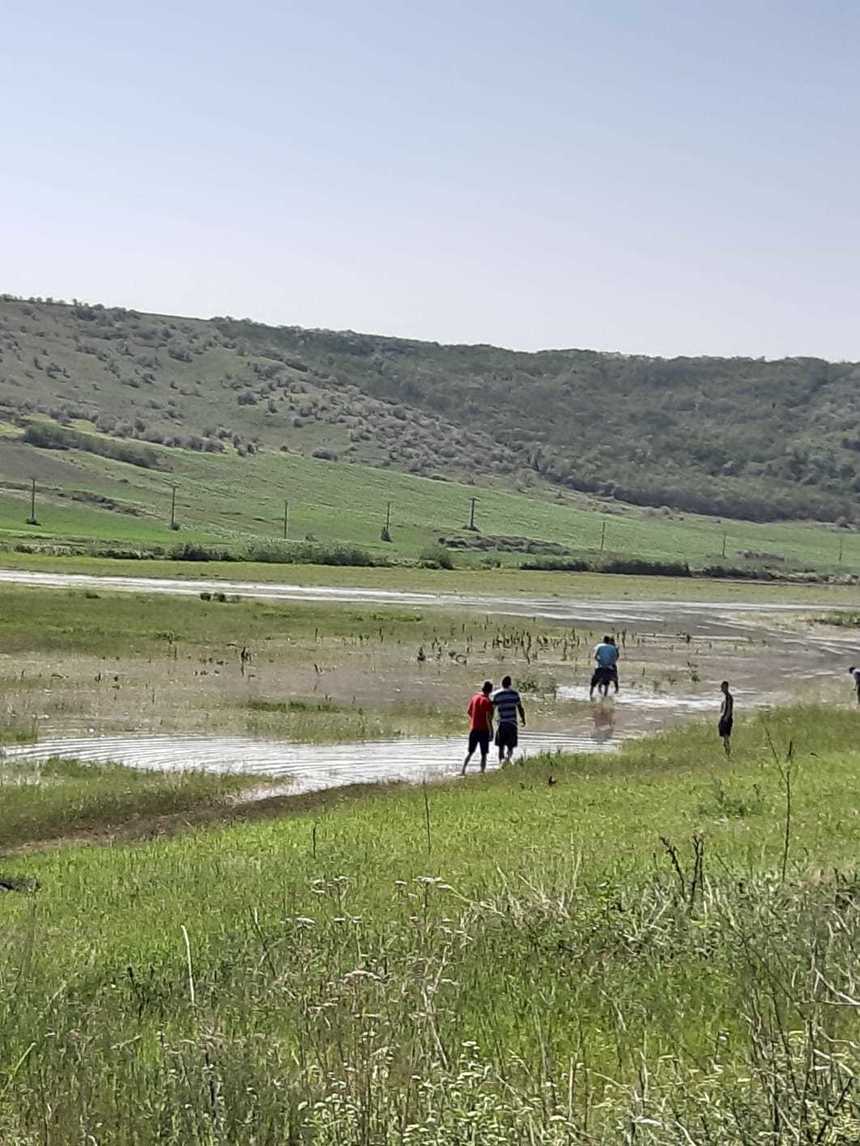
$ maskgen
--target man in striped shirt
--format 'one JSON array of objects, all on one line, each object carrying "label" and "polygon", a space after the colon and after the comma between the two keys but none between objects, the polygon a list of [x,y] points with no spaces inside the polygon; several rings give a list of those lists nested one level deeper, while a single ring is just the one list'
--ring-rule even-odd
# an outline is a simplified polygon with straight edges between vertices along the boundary
[{"label": "man in striped shirt", "polygon": [[527,724],[520,694],[512,687],[511,676],[505,676],[502,680],[502,687],[494,692],[491,697],[498,719],[495,743],[499,751],[499,762],[503,763],[512,759],[513,753],[518,744],[518,715],[523,726]]}]

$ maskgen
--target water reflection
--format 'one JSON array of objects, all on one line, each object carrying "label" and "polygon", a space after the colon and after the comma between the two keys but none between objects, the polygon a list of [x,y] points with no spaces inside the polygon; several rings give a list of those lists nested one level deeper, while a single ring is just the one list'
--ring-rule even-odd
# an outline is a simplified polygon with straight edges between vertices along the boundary
[{"label": "water reflection", "polygon": [[612,739],[615,732],[615,707],[613,702],[608,700],[595,703],[591,709],[592,725],[592,738],[598,742],[604,742]]}]

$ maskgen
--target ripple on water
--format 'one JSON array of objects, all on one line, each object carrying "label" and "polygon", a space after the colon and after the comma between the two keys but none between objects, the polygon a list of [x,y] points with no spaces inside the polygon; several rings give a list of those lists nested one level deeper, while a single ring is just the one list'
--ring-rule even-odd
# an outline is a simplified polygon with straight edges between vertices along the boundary
[{"label": "ripple on water", "polygon": [[[66,757],[94,763],[117,762],[136,768],[159,770],[193,769],[270,776],[290,780],[290,791],[297,793],[358,783],[385,782],[395,780],[411,782],[457,775],[462,765],[465,739],[432,737],[322,745],[312,745],[234,737],[164,736],[110,736],[102,737],[59,737],[5,749],[6,760],[36,762],[55,757]],[[616,746],[615,741],[594,736],[525,732],[521,736],[519,756],[527,757],[546,752],[607,752]]]}]

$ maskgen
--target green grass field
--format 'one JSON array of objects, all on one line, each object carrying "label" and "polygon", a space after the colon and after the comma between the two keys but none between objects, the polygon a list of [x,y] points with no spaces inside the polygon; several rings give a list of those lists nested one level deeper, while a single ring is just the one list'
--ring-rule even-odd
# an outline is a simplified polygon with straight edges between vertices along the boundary
[{"label": "green grass field", "polygon": [[[289,501],[289,537],[295,541],[311,537],[322,543],[359,545],[380,557],[413,561],[441,536],[462,534],[469,517],[469,498],[478,497],[477,523],[484,536],[525,538],[563,545],[576,554],[598,556],[602,539],[606,555],[689,562],[694,568],[709,564],[769,565],[777,570],[799,568],[845,573],[860,570],[860,533],[803,523],[756,524],[635,508],[591,501],[582,495],[551,494],[539,484],[528,494],[417,477],[389,470],[324,461],[294,455],[265,453],[243,458],[153,447],[168,468],[162,472],[76,451],[58,451],[0,442],[0,476],[8,479],[0,496],[0,540],[5,546],[102,543],[119,547],[170,547],[188,540],[239,547],[252,540],[282,538],[284,502]],[[487,561],[519,565],[522,555],[492,548],[486,552],[454,552],[457,563],[473,566]],[[27,488],[10,489],[12,477],[23,488],[30,472],[41,478],[36,507],[37,526],[25,525],[31,506]],[[392,502],[391,544],[380,541],[388,501]],[[177,533],[169,529],[172,483],[177,484]],[[93,498],[101,497],[116,508],[100,508]]]},{"label": "green grass field", "polygon": [[860,838],[856,783],[860,717],[851,710],[800,708],[740,723],[728,763],[709,724],[636,743],[615,758],[557,758],[458,783],[327,797],[280,819],[201,830],[134,846],[70,847],[4,861],[4,879],[39,880],[36,894],[3,894],[0,1020],[0,1137],[4,1143],[217,1144],[309,1143],[336,1146],[417,1143],[649,1144],[854,1143],[860,1135],[857,1095],[860,893],[855,867]]}]

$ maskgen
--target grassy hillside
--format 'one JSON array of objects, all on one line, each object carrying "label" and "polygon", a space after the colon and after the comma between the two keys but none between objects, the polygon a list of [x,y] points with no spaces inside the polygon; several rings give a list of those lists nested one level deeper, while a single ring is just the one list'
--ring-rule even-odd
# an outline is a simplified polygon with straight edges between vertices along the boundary
[{"label": "grassy hillside", "polygon": [[[279,547],[283,532],[284,501],[288,500],[290,541],[358,545],[381,558],[416,560],[443,537],[458,565],[553,561],[561,552],[594,558],[635,557],[658,561],[687,561],[694,567],[767,565],[780,574],[797,568],[846,573],[860,569],[860,533],[801,523],[754,524],[607,504],[591,505],[580,495],[537,496],[429,479],[378,468],[265,451],[241,458],[234,451],[217,455],[152,445],[153,469],[82,450],[47,450],[13,440],[13,426],[0,438],[0,473],[7,478],[0,492],[0,544],[54,547],[57,543],[86,545],[92,538],[117,549],[164,549],[196,542],[237,549],[261,542]],[[38,474],[36,525],[25,524],[30,512],[29,475]],[[388,501],[392,502],[391,543],[380,540]],[[177,486],[176,532],[169,530],[172,485]],[[464,530],[476,494],[478,534]]]},{"label": "grassy hillside", "polygon": [[[280,1142],[324,1146],[493,1143],[741,1146],[751,1142],[853,1144],[860,1135],[857,1095],[858,901],[856,792],[858,715],[851,710],[806,708],[740,723],[733,758],[726,762],[710,725],[632,744],[615,758],[551,758],[480,779],[429,787],[310,798],[279,818],[179,834],[131,846],[67,846],[3,861],[7,886],[40,886],[33,894],[4,894],[0,976],[0,1139],[9,1143],[217,1146]],[[32,799],[32,841],[52,837],[51,808]],[[92,792],[109,778],[92,772]]]},{"label": "grassy hillside", "polygon": [[[418,474],[458,478],[539,492],[552,487],[599,493],[624,502],[762,520],[781,518],[856,519],[860,453],[860,366],[815,360],[655,359],[571,350],[524,354],[484,346],[456,347],[353,334],[270,327],[233,319],[191,320],[93,306],[7,300],[0,300],[0,416],[20,435],[35,413],[62,425],[77,421],[142,450],[140,443],[166,443],[189,454],[221,455],[245,463],[259,452],[313,455]],[[12,481],[14,456],[0,474]]]}]

